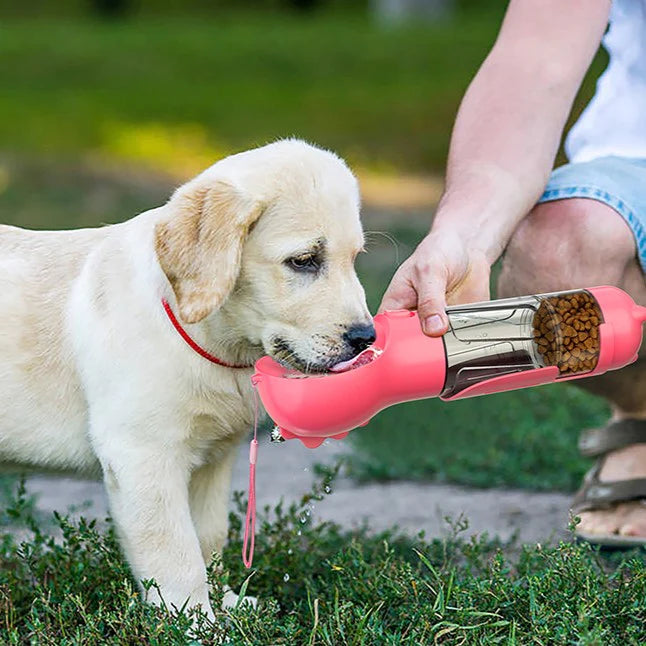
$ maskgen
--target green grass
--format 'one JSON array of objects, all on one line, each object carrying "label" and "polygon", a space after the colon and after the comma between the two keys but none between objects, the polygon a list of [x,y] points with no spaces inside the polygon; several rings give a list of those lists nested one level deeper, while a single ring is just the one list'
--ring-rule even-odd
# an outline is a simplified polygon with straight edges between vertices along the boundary
[{"label": "green grass", "polygon": [[599,426],[609,416],[606,404],[569,385],[555,385],[449,403],[438,400],[427,400],[396,406],[381,413],[365,428],[352,434],[352,451],[348,456],[351,474],[360,480],[417,479],[430,479],[482,487],[522,487],[538,490],[575,490],[590,463],[579,456],[576,446],[577,435],[583,428]]},{"label": "green grass", "polygon": [[[385,29],[358,12],[316,14],[313,18],[277,12],[216,14],[196,17],[172,15],[103,22],[71,17],[34,20],[6,19],[0,26],[0,87],[4,88],[0,108],[0,141],[4,150],[61,156],[96,155],[128,159],[180,173],[190,173],[223,154],[285,136],[297,135],[339,151],[353,162],[388,169],[442,172],[451,126],[463,92],[492,43],[500,20],[502,5],[498,11],[460,11],[454,20],[431,25],[407,25]],[[597,61],[574,111],[579,111],[603,62]]]},{"label": "green grass", "polygon": [[[112,526],[100,533],[92,522],[74,523],[60,516],[49,530],[31,518],[27,499],[18,495],[8,508],[15,522],[27,527],[20,542],[8,533],[0,539],[0,643],[7,644],[71,645],[116,644],[218,644],[225,633],[233,644],[575,644],[600,646],[642,644],[646,639],[646,569],[643,558],[635,554],[605,560],[588,547],[564,543],[554,546],[524,546],[516,557],[506,556],[505,546],[485,537],[461,538],[467,524],[456,520],[451,537],[441,541],[399,536],[394,530],[374,535],[363,529],[349,532],[329,523],[317,525],[300,521],[312,498],[321,498],[322,484],[290,508],[265,509],[256,544],[256,560],[251,573],[243,568],[240,557],[243,499],[230,520],[229,540],[221,566],[211,567],[212,599],[217,618],[213,624],[198,615],[188,617],[141,603],[137,587],[121,555]],[[224,583],[261,599],[257,611],[243,604],[228,612],[219,609]]]}]

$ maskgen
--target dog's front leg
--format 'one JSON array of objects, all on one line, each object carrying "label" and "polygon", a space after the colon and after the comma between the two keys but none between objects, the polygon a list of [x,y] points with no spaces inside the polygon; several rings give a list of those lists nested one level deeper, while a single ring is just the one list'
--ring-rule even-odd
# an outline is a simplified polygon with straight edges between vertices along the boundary
[{"label": "dog's front leg", "polygon": [[131,441],[122,437],[112,440],[98,450],[103,467],[111,511],[128,561],[137,580],[154,579],[159,587],[159,594],[152,589],[147,598],[154,603],[164,602],[169,608],[200,604],[209,617],[214,618],[209,601],[205,564],[191,516],[188,492],[190,463],[182,445]]},{"label": "dog's front leg", "polygon": [[[204,559],[207,563],[211,562],[214,553],[221,554],[227,535],[228,505],[232,470],[239,442],[235,440],[218,446],[217,455],[213,461],[202,466],[193,473],[190,485],[190,505]],[[226,585],[222,603],[223,608],[233,607],[239,603],[239,597]],[[244,601],[255,607],[257,602],[256,597],[245,597]]]},{"label": "dog's front leg", "polygon": [[197,532],[203,557],[206,563],[210,563],[214,552],[221,554],[227,536],[228,520],[228,505],[230,492],[231,474],[239,443],[237,440],[218,447],[218,454],[213,461],[206,464],[195,470],[190,480],[190,503],[191,511]]}]

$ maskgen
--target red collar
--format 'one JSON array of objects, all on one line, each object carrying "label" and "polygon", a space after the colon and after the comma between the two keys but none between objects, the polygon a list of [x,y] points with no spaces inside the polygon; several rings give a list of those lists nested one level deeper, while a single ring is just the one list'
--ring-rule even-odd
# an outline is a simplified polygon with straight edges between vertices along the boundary
[{"label": "red collar", "polygon": [[249,368],[253,365],[237,365],[228,363],[216,357],[198,345],[188,334],[181,325],[175,316],[169,304],[166,299],[162,298],[162,304],[167,315],[170,321],[180,335],[184,340],[193,350],[206,359],[211,362],[229,368]]}]

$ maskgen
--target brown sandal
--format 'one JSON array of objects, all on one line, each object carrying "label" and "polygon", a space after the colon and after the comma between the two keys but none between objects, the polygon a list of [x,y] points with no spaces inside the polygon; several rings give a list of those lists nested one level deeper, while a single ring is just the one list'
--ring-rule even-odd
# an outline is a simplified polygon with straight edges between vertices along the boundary
[{"label": "brown sandal", "polygon": [[[626,419],[612,422],[603,428],[590,430],[582,433],[579,440],[579,450],[585,457],[598,457],[597,462],[587,473],[582,484],[573,501],[571,511],[575,515],[581,512],[610,508],[616,503],[637,500],[646,501],[646,478],[640,478],[617,481],[602,481],[598,478],[606,456],[611,451],[627,446],[646,442],[646,420]],[[602,534],[582,532],[575,528],[575,536],[592,544],[617,548],[626,548],[646,546],[646,536],[640,537],[623,536],[618,534]]]}]

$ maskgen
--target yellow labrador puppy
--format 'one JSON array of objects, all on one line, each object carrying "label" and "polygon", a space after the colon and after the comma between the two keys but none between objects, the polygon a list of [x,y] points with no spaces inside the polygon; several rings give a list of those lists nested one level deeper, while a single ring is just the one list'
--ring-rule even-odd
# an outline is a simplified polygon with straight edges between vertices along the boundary
[{"label": "yellow labrador puppy", "polygon": [[[102,474],[124,550],[136,578],[155,578],[167,605],[200,604],[211,615],[204,563],[225,541],[230,475],[236,447],[253,422],[253,400],[250,381],[253,362],[266,353],[292,368],[320,372],[361,352],[374,338],[373,324],[353,264],[363,245],[357,182],[347,167],[336,155],[295,140],[285,140],[226,158],[178,189],[166,204],[118,225],[74,231],[40,232],[0,226],[0,462]],[[226,365],[213,364],[188,345],[171,321],[172,315],[195,343]]]}]

